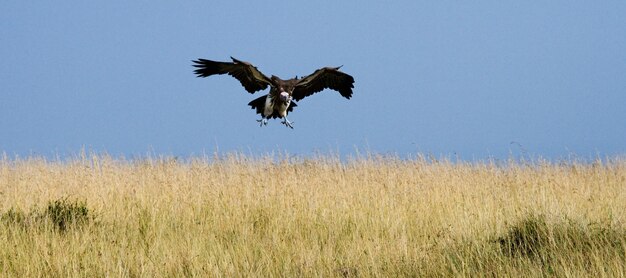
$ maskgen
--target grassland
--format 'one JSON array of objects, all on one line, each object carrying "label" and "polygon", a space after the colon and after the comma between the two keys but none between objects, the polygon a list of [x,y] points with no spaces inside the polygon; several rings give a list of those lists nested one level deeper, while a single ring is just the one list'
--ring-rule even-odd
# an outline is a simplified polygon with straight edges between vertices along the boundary
[{"label": "grassland", "polygon": [[619,159],[590,163],[572,161],[556,162],[455,163],[421,158],[406,160],[392,158],[368,157],[342,162],[332,156],[303,159],[268,157],[255,158],[235,154],[212,158],[200,158],[183,161],[167,158],[128,160],[100,155],[84,155],[64,161],[48,161],[41,158],[0,159],[0,277],[100,277],[159,277],[182,276],[217,277],[312,277],[404,277],[495,276],[624,277],[626,273],[626,161]]}]

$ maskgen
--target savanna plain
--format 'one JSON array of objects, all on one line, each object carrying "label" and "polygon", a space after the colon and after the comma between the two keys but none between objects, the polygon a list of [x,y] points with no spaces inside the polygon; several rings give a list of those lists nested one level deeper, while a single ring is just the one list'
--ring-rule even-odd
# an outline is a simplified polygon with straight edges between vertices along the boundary
[{"label": "savanna plain", "polygon": [[525,160],[469,162],[432,159],[423,156],[407,159],[370,155],[342,160],[332,155],[303,158],[275,155],[256,157],[236,153],[178,160],[170,157],[131,159],[84,153],[70,159],[20,158],[0,158],[0,277],[394,277],[520,277],[539,276],[562,277],[624,277],[626,273],[626,159],[616,158],[589,161],[565,160],[561,161]]}]

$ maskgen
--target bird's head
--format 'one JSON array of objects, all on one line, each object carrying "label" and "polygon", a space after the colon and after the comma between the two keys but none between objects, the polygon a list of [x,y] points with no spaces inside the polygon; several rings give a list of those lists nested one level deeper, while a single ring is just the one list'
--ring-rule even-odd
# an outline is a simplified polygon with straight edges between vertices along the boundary
[{"label": "bird's head", "polygon": [[280,94],[280,100],[286,103],[290,101],[292,97],[291,98],[290,94],[284,91],[283,90]]},{"label": "bird's head", "polygon": [[291,96],[298,82],[298,79],[283,80],[275,76],[270,77],[274,83],[274,87],[279,93],[280,91],[279,97],[282,102],[287,103],[292,100],[292,96]]}]

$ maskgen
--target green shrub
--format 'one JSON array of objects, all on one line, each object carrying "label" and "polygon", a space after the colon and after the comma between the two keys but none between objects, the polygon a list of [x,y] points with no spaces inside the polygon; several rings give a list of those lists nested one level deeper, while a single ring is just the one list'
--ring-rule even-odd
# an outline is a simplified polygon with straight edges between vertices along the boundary
[{"label": "green shrub", "polygon": [[0,216],[0,220],[3,224],[8,225],[25,225],[26,219],[27,217],[23,211],[12,208]]},{"label": "green shrub", "polygon": [[620,229],[612,228],[609,223],[583,225],[567,219],[559,223],[549,225],[544,216],[531,215],[512,226],[506,234],[498,238],[498,242],[503,253],[513,257],[517,256],[536,257],[548,253],[579,252],[587,253],[599,250],[613,249],[623,256],[626,239],[626,231]]},{"label": "green shrub", "polygon": [[79,201],[70,202],[65,198],[48,203],[44,216],[52,223],[54,227],[61,231],[65,231],[69,226],[79,226],[88,223],[90,220],[89,211],[84,202],[77,202]]},{"label": "green shrub", "polygon": [[37,227],[42,228],[50,225],[56,230],[64,232],[70,228],[84,225],[90,222],[93,218],[90,214],[85,202],[73,201],[68,201],[67,198],[57,200],[48,202],[45,210],[41,210],[35,207],[28,214],[18,209],[12,208],[1,214],[0,219],[4,225],[14,225],[26,228],[33,228]]}]

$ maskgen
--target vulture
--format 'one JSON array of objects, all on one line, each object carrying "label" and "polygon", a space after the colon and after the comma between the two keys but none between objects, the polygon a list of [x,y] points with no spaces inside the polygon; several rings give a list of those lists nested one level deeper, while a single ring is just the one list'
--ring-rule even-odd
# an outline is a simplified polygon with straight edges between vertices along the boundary
[{"label": "vulture", "polygon": [[287,120],[287,114],[297,106],[296,102],[315,93],[328,89],[335,90],[347,99],[351,99],[354,81],[353,77],[340,71],[341,66],[337,67],[326,67],[318,69],[311,74],[307,76],[285,80],[273,75],[269,78],[250,63],[232,58],[232,62],[219,62],[200,58],[192,61],[197,77],[207,77],[213,75],[227,74],[237,79],[248,93],[252,94],[265,89],[269,86],[271,88],[268,94],[251,101],[248,105],[263,117],[257,121],[262,126],[267,125],[269,119],[279,118],[283,120],[281,124],[293,129],[294,122]]}]

